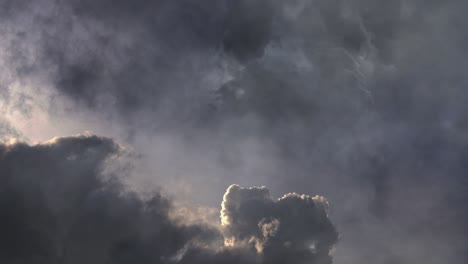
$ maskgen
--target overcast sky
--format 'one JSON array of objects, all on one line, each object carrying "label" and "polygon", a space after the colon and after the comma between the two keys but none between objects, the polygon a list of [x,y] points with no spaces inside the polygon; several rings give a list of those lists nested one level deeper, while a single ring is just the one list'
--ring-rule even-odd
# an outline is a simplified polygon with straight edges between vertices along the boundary
[{"label": "overcast sky", "polygon": [[132,263],[168,263],[363,264],[466,263],[468,259],[468,114],[468,40],[467,1],[460,0],[27,0],[0,0],[0,253],[1,264]]}]

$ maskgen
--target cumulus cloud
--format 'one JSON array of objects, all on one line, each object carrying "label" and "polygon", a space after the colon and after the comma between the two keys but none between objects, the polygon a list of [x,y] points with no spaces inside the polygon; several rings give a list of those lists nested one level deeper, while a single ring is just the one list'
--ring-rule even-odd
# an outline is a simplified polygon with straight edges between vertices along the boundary
[{"label": "cumulus cloud", "polygon": [[[301,196],[290,194],[275,202],[267,194],[258,199],[257,192],[268,194],[268,189],[242,189],[235,184],[227,190],[223,203],[223,221],[227,233],[222,233],[212,224],[195,224],[171,216],[173,205],[170,200],[157,193],[145,198],[127,190],[115,175],[103,175],[108,160],[120,154],[121,148],[110,139],[89,135],[80,136],[56,138],[43,144],[33,145],[18,142],[0,145],[0,239],[0,262],[5,263],[208,263],[259,263],[330,263],[329,250],[336,241],[336,232],[329,220],[326,211],[326,201],[320,197]],[[233,248],[224,246],[222,242],[233,237],[243,239],[249,237],[257,239],[263,250],[258,252],[252,251],[249,243]],[[263,214],[253,216],[255,207]],[[278,250],[281,250],[281,258],[277,259]],[[271,208],[262,208],[269,203]],[[314,251],[309,247],[314,244]]]},{"label": "cumulus cloud", "polygon": [[223,199],[221,215],[226,244],[233,247],[250,247],[262,255],[266,263],[332,263],[330,252],[338,238],[337,233],[328,216],[328,204],[325,198],[318,196],[313,197],[291,193],[284,196],[276,201],[272,199],[268,189],[264,187],[256,188],[242,188],[237,185],[232,185],[227,190]]}]

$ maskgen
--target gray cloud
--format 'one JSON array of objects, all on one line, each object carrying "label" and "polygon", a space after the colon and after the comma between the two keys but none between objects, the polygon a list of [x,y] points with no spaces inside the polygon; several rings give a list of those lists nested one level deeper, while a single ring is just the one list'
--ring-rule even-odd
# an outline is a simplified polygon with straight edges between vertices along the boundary
[{"label": "gray cloud", "polygon": [[12,137],[19,137],[20,135],[20,133],[14,128],[13,128],[9,122],[0,119],[0,139],[5,140]]},{"label": "gray cloud", "polygon": [[[328,251],[336,241],[336,231],[327,217],[324,198],[290,194],[282,198],[276,204],[268,195],[253,205],[265,213],[258,218],[252,219],[252,210],[243,206],[253,197],[249,193],[261,189],[242,189],[234,185],[229,188],[224,198],[222,215],[228,218],[229,233],[227,237],[249,235],[254,237],[263,231],[266,240],[262,241],[263,252],[252,251],[249,246],[224,246],[223,234],[213,225],[184,223],[183,219],[170,217],[173,206],[170,200],[157,193],[145,198],[129,191],[122,184],[118,175],[108,175],[104,173],[110,158],[117,158],[121,150],[112,140],[90,135],[58,138],[39,145],[27,145],[23,143],[0,144],[0,230],[2,234],[0,241],[0,260],[4,263],[212,263],[277,263],[330,263]],[[269,224],[264,220],[268,217],[276,218],[284,229],[266,234]],[[246,234],[234,222],[244,222],[246,218],[256,220],[248,223],[253,230]],[[272,211],[264,211],[261,207],[266,201],[277,207]],[[317,251],[313,253],[304,243],[316,243]],[[273,255],[279,248],[282,252],[281,259],[276,259]],[[233,204],[237,203],[237,210],[231,210]],[[284,247],[283,242],[291,243]]]},{"label": "gray cloud", "polygon": [[[13,42],[19,42],[23,45],[9,45],[11,64],[19,77],[26,78],[33,73],[45,75],[58,92],[71,98],[82,105],[100,110],[110,107],[120,115],[130,119],[133,113],[152,108],[166,121],[173,119],[179,124],[202,118],[194,117],[191,112],[201,115],[210,109],[212,86],[218,86],[203,80],[205,76],[217,69],[223,62],[222,54],[226,53],[240,61],[260,57],[271,36],[269,28],[273,14],[273,5],[267,1],[209,1],[202,3],[190,0],[177,2],[167,1],[73,1],[54,2],[45,0],[39,4],[25,2],[22,9],[11,2],[9,9],[12,16],[5,19],[5,25]],[[30,51],[35,53],[36,60],[27,59]],[[174,107],[175,103],[184,107]]]},{"label": "gray cloud", "polygon": [[221,217],[225,233],[225,238],[233,247],[246,245],[261,253],[266,263],[332,263],[330,252],[338,237],[336,230],[328,217],[328,203],[325,198],[319,196],[311,197],[306,195],[288,194],[279,199],[274,201],[265,187],[259,188],[242,188],[237,185],[231,185],[225,193],[222,205]]},{"label": "gray cloud", "polygon": [[[399,0],[395,1],[341,0],[257,1],[131,1],[43,1],[38,4],[26,1],[4,1],[1,6],[4,59],[4,67],[14,72],[14,77],[23,80],[32,76],[47,80],[52,90],[77,104],[68,107],[72,110],[96,113],[101,118],[112,116],[142,152],[148,155],[148,170],[160,171],[164,179],[179,177],[195,190],[201,190],[209,204],[215,202],[223,187],[235,182],[250,186],[268,182],[273,193],[283,193],[291,190],[324,194],[335,206],[330,215],[341,229],[342,239],[337,251],[337,261],[351,263],[418,263],[463,262],[467,255],[466,239],[463,235],[468,218],[465,202],[466,198],[466,97],[467,39],[465,16],[466,3],[460,0],[441,1]],[[215,253],[186,250],[195,260]],[[266,233],[275,230],[275,219],[265,219]],[[168,162],[158,162],[151,160],[165,155]],[[165,143],[149,143],[152,136]],[[216,257],[234,254],[226,251]]]},{"label": "gray cloud", "polygon": [[95,136],[79,136],[75,137],[58,138],[44,144],[31,146],[21,143],[0,146],[0,174],[1,188],[0,209],[1,213],[0,226],[2,237],[0,241],[0,258],[3,263],[132,263],[136,261],[140,263],[162,263],[162,258],[168,258],[174,255],[192,239],[199,237],[216,238],[217,232],[202,226],[182,226],[169,219],[170,201],[157,194],[144,201],[135,194],[126,191],[115,177],[105,178],[102,173],[107,159],[114,155],[118,155],[119,148],[112,140]]}]

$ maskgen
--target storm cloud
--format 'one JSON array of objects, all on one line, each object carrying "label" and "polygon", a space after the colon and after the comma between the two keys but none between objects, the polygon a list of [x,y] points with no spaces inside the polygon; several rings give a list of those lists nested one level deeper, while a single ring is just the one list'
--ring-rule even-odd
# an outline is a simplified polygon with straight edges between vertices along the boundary
[{"label": "storm cloud", "polygon": [[170,201],[157,194],[143,201],[136,193],[127,192],[117,179],[111,175],[105,177],[102,172],[108,159],[118,154],[119,148],[112,140],[89,135],[73,137],[57,138],[47,143],[31,146],[20,142],[0,146],[0,179],[1,183],[0,200],[0,226],[2,237],[0,241],[0,258],[3,263],[93,263],[162,263],[174,255],[191,240],[197,237],[212,239],[217,237],[216,231],[200,226],[184,226],[176,224],[175,220],[169,219]]},{"label": "storm cloud", "polygon": [[[468,220],[467,199],[467,88],[468,35],[465,11],[468,6],[465,1],[379,0],[248,0],[112,1],[108,0],[18,1],[5,0],[0,2],[0,49],[1,111],[9,119],[0,126],[0,133],[34,138],[40,127],[44,134],[69,134],[70,130],[92,130],[125,142],[143,155],[139,176],[157,185],[181,198],[209,206],[217,205],[224,189],[235,182],[243,186],[261,186],[266,183],[274,197],[291,191],[324,195],[332,204],[329,215],[341,233],[334,259],[337,263],[464,263],[468,257],[466,233]],[[219,262],[223,259],[248,263],[263,250],[266,257],[270,249],[288,241],[281,228],[289,221],[282,218],[281,204],[293,199],[316,214],[317,200],[291,195],[276,202],[265,189],[246,189],[231,187],[229,193],[243,193],[240,197],[228,200],[235,204],[244,204],[237,219],[249,220],[247,226],[225,225],[218,235],[222,241],[227,234],[246,247],[210,251],[182,247],[180,261]],[[46,127],[58,127],[51,131],[43,128],[35,114],[40,111],[53,120]],[[331,230],[321,254],[329,251],[335,237]],[[306,243],[298,239],[300,249]],[[308,240],[318,235],[314,230]],[[226,216],[237,212],[228,210]],[[18,121],[23,115],[27,121]]]},{"label": "storm cloud", "polygon": [[[235,194],[241,187],[234,185],[228,189],[223,202],[223,221],[229,229],[224,240],[222,231],[214,225],[202,224],[186,224],[183,219],[171,217],[172,202],[157,192],[146,198],[128,190],[117,175],[103,173],[110,160],[118,158],[121,148],[110,139],[89,135],[80,136],[56,138],[48,142],[33,146],[21,143],[0,144],[0,231],[2,235],[0,242],[0,260],[5,263],[194,263],[193,255],[203,263],[234,263],[241,259],[246,263],[329,263],[329,247],[336,242],[336,233],[327,216],[324,199],[290,194],[279,200],[277,211],[263,211],[262,218],[252,219],[251,213],[244,205],[251,197],[247,192]],[[240,237],[247,235],[235,223],[251,219],[246,224],[252,238],[268,231],[267,218],[278,219],[285,231],[271,232],[268,240],[260,241],[264,248],[261,252],[251,251],[249,245],[223,245],[231,236]],[[280,259],[274,258],[268,253],[272,246],[281,248],[282,254]],[[301,245],[305,241],[316,244],[317,254],[307,246]],[[273,200],[268,195],[258,205],[266,201],[274,205]],[[264,187],[260,189],[250,189],[253,193],[257,190],[268,192]],[[302,256],[301,261],[294,259]],[[290,243],[283,246],[282,242]]]}]

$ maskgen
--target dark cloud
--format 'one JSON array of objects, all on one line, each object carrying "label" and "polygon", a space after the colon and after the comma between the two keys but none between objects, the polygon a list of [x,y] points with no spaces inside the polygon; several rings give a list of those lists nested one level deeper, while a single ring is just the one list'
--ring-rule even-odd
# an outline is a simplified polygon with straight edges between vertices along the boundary
[{"label": "dark cloud", "polygon": [[[43,1],[40,7],[26,1],[3,1],[1,7],[7,55],[6,68],[16,71],[19,78],[40,75],[57,91],[80,106],[104,116],[111,115],[123,123],[123,127],[137,134],[165,131],[183,139],[177,150],[177,168],[199,162],[185,153],[202,153],[223,170],[213,176],[186,177],[188,182],[224,186],[240,179],[246,182],[268,181],[274,194],[292,190],[325,194],[335,205],[336,210],[330,213],[344,235],[338,251],[341,261],[353,263],[420,263],[463,262],[467,255],[467,240],[463,236],[468,218],[466,205],[467,114],[465,100],[466,96],[467,40],[465,12],[467,4],[462,0],[439,1],[404,0],[386,1],[359,0],[217,1],[82,1]],[[187,249],[186,255],[196,259],[233,255],[233,251],[224,251],[218,254]],[[242,228],[246,237],[257,231],[258,218],[252,216],[256,223]],[[265,219],[262,225],[270,232],[276,225],[275,219]],[[260,175],[252,166],[268,167],[268,175]],[[266,151],[252,154],[252,145],[265,147]],[[208,166],[201,166],[196,168],[204,176]],[[238,263],[250,257],[236,255]]]},{"label": "dark cloud", "polygon": [[135,194],[130,193],[114,178],[104,178],[102,173],[107,159],[118,154],[118,147],[112,140],[95,136],[81,136],[55,139],[47,143],[31,146],[21,143],[0,146],[0,179],[1,183],[0,200],[0,227],[2,235],[0,242],[0,258],[2,263],[132,263],[162,263],[164,258],[171,258],[192,239],[196,237],[216,238],[216,232],[205,227],[191,226],[179,226],[168,217],[171,202],[157,194],[144,201]]},{"label": "dark cloud", "polygon": [[[202,224],[184,224],[184,220],[170,217],[171,201],[157,193],[145,199],[127,190],[115,175],[107,175],[103,172],[110,158],[118,158],[120,148],[110,139],[87,135],[83,136],[57,138],[43,144],[30,146],[23,143],[0,144],[0,231],[2,235],[0,242],[0,259],[2,263],[196,263],[259,263],[292,263],[327,263],[331,262],[328,251],[336,241],[336,233],[326,214],[326,201],[320,197],[314,198],[292,194],[285,196],[276,203],[268,196],[264,196],[262,201],[249,205],[265,212],[256,219],[251,218],[252,209],[244,206],[253,196],[248,193],[260,190],[267,193],[266,189],[250,189],[246,191],[237,186],[231,186],[225,196],[222,213],[229,229],[228,238],[248,235],[260,239],[263,231],[263,240],[258,241],[264,249],[263,253],[254,251],[247,245],[225,247],[222,234],[213,226]],[[250,219],[248,228],[253,230],[246,233],[234,223],[244,221]],[[267,219],[273,219],[285,230],[272,231],[277,227],[270,224]],[[272,211],[266,211],[261,207],[268,202],[277,207]],[[281,259],[272,258],[273,249],[282,251]],[[314,242],[317,249],[313,253],[308,246]],[[302,258],[295,255],[301,253]]]},{"label": "dark cloud", "polygon": [[[154,1],[76,1],[72,0],[57,2],[45,0],[41,6],[25,3],[23,8],[10,8],[13,18],[6,20],[16,24],[12,26],[13,39],[26,43],[20,46],[12,46],[10,52],[14,55],[12,60],[16,65],[18,74],[24,77],[36,72],[47,74],[52,84],[60,93],[69,97],[83,105],[97,109],[110,107],[127,118],[137,111],[150,108],[158,109],[163,118],[186,122],[192,111],[201,114],[211,102],[211,88],[202,80],[222,63],[221,54],[225,53],[239,61],[247,61],[261,56],[265,47],[269,43],[274,6],[268,1],[205,1],[201,3],[189,0],[175,2],[162,0]],[[30,63],[20,63],[19,58],[26,56],[31,49],[35,51],[38,59]],[[174,103],[184,107],[173,107]]]}]

